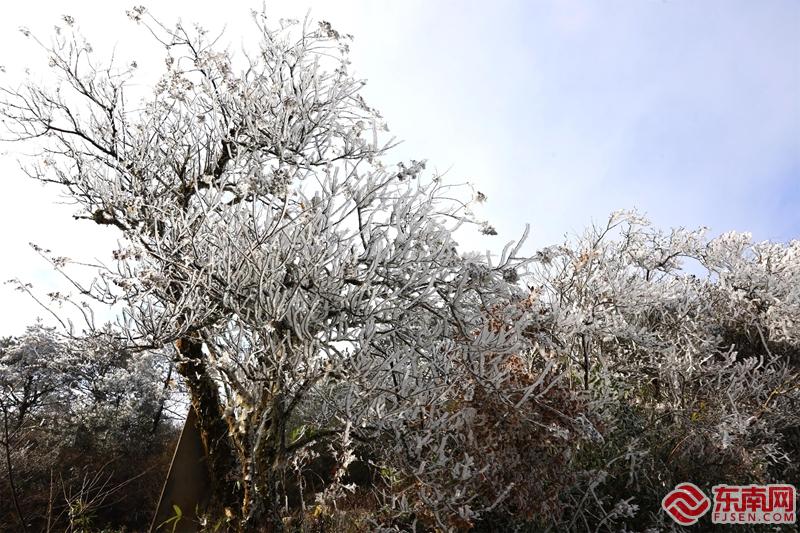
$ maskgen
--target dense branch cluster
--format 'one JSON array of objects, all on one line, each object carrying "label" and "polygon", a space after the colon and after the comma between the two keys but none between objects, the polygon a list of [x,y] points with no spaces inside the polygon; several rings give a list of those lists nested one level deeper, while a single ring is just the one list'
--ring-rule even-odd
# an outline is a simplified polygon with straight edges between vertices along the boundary
[{"label": "dense branch cluster", "polygon": [[[747,484],[797,480],[800,451],[800,419],[797,408],[800,397],[800,339],[798,325],[800,294],[800,243],[753,243],[749,234],[729,232],[708,240],[705,229],[660,231],[635,212],[618,212],[602,227],[594,227],[574,241],[540,251],[529,282],[543,304],[544,328],[570,372],[571,389],[584,388],[602,444],[582,448],[573,464],[585,467],[586,492],[573,496],[571,528],[601,522],[609,527],[619,518],[629,527],[640,524],[671,525],[659,510],[660,498],[684,479],[708,487],[722,482]],[[618,501],[632,503],[639,508],[635,515],[627,503],[617,512]]]}]

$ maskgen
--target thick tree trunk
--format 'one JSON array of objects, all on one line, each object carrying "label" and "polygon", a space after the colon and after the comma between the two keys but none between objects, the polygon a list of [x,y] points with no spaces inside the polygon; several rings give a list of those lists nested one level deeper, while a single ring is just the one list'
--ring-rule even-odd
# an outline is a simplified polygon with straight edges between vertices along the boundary
[{"label": "thick tree trunk", "polygon": [[224,415],[218,386],[208,373],[202,350],[202,340],[185,337],[178,340],[176,346],[183,359],[177,366],[178,372],[185,378],[191,397],[191,401],[198,418],[198,426],[206,455],[211,485],[210,511],[213,516],[226,516],[236,523],[240,522],[241,507],[243,499],[242,489],[244,482],[238,478],[241,471],[240,461]]},{"label": "thick tree trunk", "polygon": [[237,437],[224,413],[224,407],[218,385],[208,372],[201,338],[186,335],[175,344],[182,358],[176,369],[185,378],[191,397],[191,401],[198,420],[197,424],[205,453],[212,491],[208,512],[216,519],[226,515],[229,519],[229,531],[279,533],[283,531],[282,510],[284,487],[283,474],[287,464],[286,433],[286,414],[280,396],[268,399],[260,408],[259,435],[250,454],[248,444]]},{"label": "thick tree trunk", "polygon": [[243,517],[248,530],[272,533],[279,533],[284,531],[281,512],[283,489],[283,472],[286,463],[285,448],[282,438],[285,434],[285,423],[284,412],[280,396],[273,398],[265,395],[258,409],[259,416],[252,421],[257,427],[253,444],[252,461],[249,476],[253,487],[252,494],[258,494],[257,498],[247,498],[243,510]]}]

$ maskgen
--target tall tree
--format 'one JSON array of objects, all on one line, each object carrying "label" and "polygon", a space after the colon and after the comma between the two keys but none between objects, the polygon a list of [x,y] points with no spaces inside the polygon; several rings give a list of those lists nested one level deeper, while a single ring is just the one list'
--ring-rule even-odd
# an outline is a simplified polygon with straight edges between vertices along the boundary
[{"label": "tall tree", "polygon": [[[511,321],[501,315],[527,296],[517,287],[518,247],[508,246],[497,264],[459,253],[452,234],[462,223],[475,223],[484,234],[494,230],[474,220],[458,189],[424,173],[425,162],[386,163],[392,141],[384,140],[382,118],[358,93],[363,84],[348,71],[348,39],[326,23],[285,23],[273,29],[262,12],[252,14],[260,43],[250,52],[235,58],[200,29],[164,26],[138,7],[128,15],[145,26],[166,51],[166,72],[142,102],[131,102],[136,64],[102,66],[89,46],[71,28],[72,18],[45,49],[59,84],[43,86],[30,82],[17,89],[4,89],[3,115],[16,140],[39,139],[43,157],[26,169],[32,179],[59,185],[82,206],[79,217],[120,231],[127,245],[114,253],[115,267],[101,269],[99,279],[80,290],[104,303],[123,303],[124,329],[132,348],[156,348],[172,342],[177,348],[177,369],[186,381],[196,411],[214,484],[212,511],[245,529],[266,525],[279,530],[289,468],[310,446],[337,442],[342,467],[352,460],[352,439],[383,438],[410,456],[429,445],[431,427],[453,422],[461,414],[439,410],[434,424],[429,413],[468,382],[494,387],[510,373],[499,361],[520,351],[526,342],[524,312]],[[441,448],[437,468],[451,468]],[[533,380],[520,386],[531,390],[542,384]]]}]

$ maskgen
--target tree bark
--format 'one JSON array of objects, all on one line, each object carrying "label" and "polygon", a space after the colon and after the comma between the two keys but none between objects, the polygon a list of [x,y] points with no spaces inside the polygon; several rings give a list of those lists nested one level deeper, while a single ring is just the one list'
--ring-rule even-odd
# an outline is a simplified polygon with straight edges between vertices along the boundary
[{"label": "tree bark", "polygon": [[177,366],[177,371],[185,378],[198,419],[198,427],[206,455],[211,485],[210,511],[214,517],[226,517],[240,523],[240,511],[243,499],[242,489],[244,480],[239,480],[238,474],[241,470],[240,459],[225,419],[218,386],[208,373],[202,350],[202,340],[184,336],[175,343],[182,360]]}]

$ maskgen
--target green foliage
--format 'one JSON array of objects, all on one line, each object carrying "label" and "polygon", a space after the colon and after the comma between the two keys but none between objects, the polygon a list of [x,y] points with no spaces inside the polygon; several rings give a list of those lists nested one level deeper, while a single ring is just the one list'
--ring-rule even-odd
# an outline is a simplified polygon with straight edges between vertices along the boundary
[{"label": "green foliage", "polygon": [[183,513],[181,509],[177,504],[173,504],[174,515],[170,517],[157,526],[156,529],[160,530],[166,526],[171,526],[172,533],[174,533],[183,517]]}]

